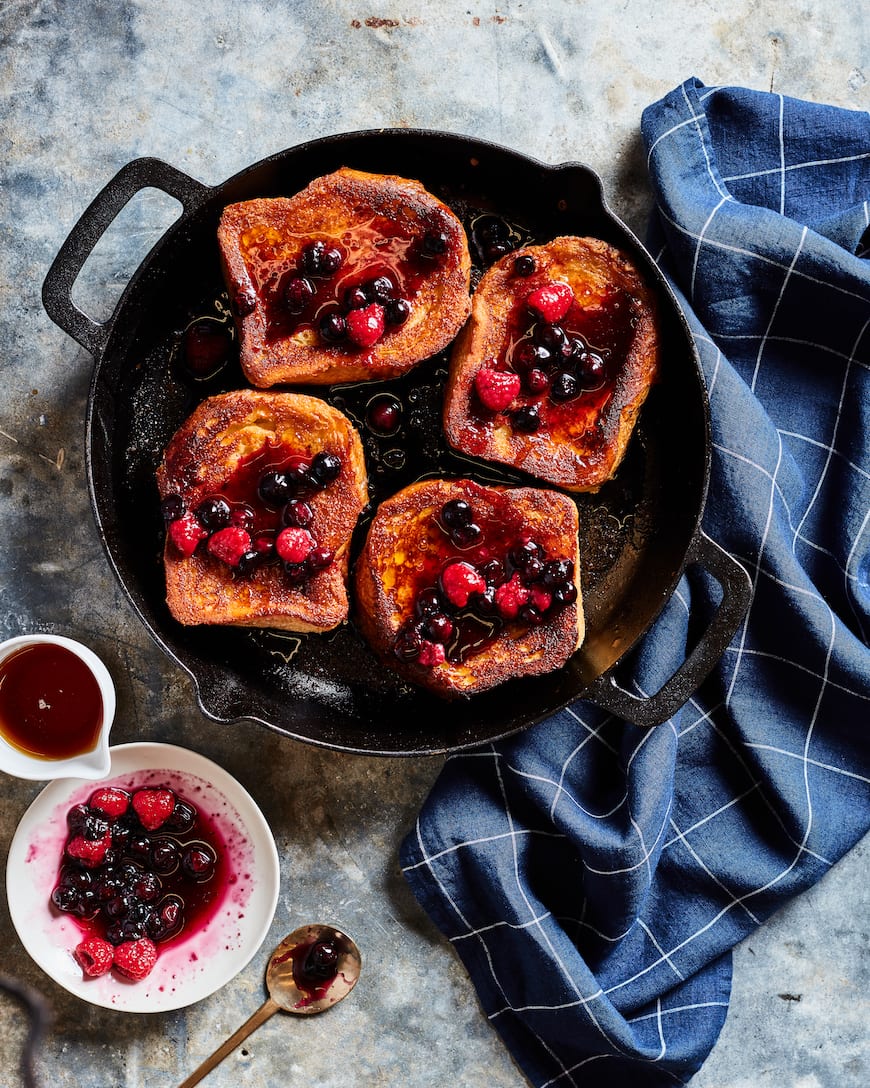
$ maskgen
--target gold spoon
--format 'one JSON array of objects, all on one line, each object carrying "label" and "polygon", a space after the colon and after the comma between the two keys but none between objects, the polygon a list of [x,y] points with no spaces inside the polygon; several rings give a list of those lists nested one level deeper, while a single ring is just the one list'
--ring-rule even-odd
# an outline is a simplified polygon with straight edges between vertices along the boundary
[{"label": "gold spoon", "polygon": [[279,1010],[301,1015],[312,1015],[322,1012],[336,1004],[348,995],[358,980],[361,968],[361,955],[354,941],[346,934],[331,925],[311,924],[299,928],[286,937],[274,951],[267,966],[266,983],[270,996],[258,1010],[178,1087],[189,1088],[198,1083],[257,1028]]}]

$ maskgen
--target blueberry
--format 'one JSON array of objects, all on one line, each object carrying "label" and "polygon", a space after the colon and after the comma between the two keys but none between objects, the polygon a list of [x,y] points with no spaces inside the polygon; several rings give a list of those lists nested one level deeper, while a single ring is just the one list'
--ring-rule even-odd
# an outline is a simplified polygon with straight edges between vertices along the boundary
[{"label": "blueberry", "polygon": [[385,275],[381,275],[371,280],[368,286],[368,294],[372,301],[384,304],[392,300],[395,290],[395,286],[389,276]]},{"label": "blueberry", "polygon": [[336,946],[330,941],[322,940],[313,944],[303,962],[300,971],[300,982],[324,982],[335,977],[339,956],[339,952]]},{"label": "blueberry", "polygon": [[196,519],[207,529],[214,531],[230,525],[231,511],[227,502],[219,497],[209,497],[198,506],[195,512]]},{"label": "blueberry", "polygon": [[173,811],[163,825],[163,829],[184,835],[192,829],[196,821],[197,813],[195,807],[189,803],[179,798],[175,803]]},{"label": "blueberry", "polygon": [[490,584],[486,588],[483,592],[475,595],[471,598],[470,602],[475,612],[482,616],[487,617],[495,615],[498,611],[498,607],[495,596],[495,586]]},{"label": "blueberry", "polygon": [[505,579],[505,571],[504,564],[498,559],[493,558],[482,564],[479,568],[479,573],[482,575],[489,585],[496,585]]},{"label": "blueberry", "polygon": [[261,500],[268,506],[277,508],[288,501],[292,491],[291,483],[285,473],[277,471],[271,471],[264,474],[261,478],[258,485],[258,494]]},{"label": "blueberry", "polygon": [[484,242],[505,241],[510,238],[510,229],[507,223],[500,217],[493,215],[483,215],[476,220],[473,225],[473,233],[476,238]]},{"label": "blueberry", "polygon": [[319,276],[322,272],[323,259],[326,251],[326,247],[323,241],[318,240],[305,246],[301,255],[300,264],[303,271],[312,276]]},{"label": "blueberry", "polygon": [[415,610],[418,616],[424,617],[435,614],[441,611],[442,605],[440,594],[433,588],[421,590],[418,594],[415,603]]},{"label": "blueberry", "polygon": [[549,390],[551,384],[549,375],[544,370],[537,367],[530,367],[522,377],[522,383],[524,388],[529,392],[535,395],[539,395],[545,393]]},{"label": "blueberry", "polygon": [[399,632],[396,638],[394,645],[394,653],[400,660],[407,661],[413,661],[419,656],[422,646],[422,640],[420,634],[411,627]]},{"label": "blueberry", "polygon": [[487,261],[494,262],[506,254],[512,251],[513,247],[512,243],[508,240],[498,240],[488,243],[484,248],[484,256]]},{"label": "blueberry", "polygon": [[75,888],[58,885],[53,890],[51,894],[51,900],[55,907],[63,912],[70,913],[74,912],[79,900],[79,893]]},{"label": "blueberry", "polygon": [[347,327],[345,319],[341,314],[335,312],[325,315],[320,323],[319,328],[320,335],[324,341],[331,343],[338,343],[345,339],[347,335]]},{"label": "blueberry", "polygon": [[535,343],[547,349],[553,356],[570,357],[572,348],[572,343],[562,327],[556,324],[550,324],[546,322],[537,322],[533,334]]},{"label": "blueberry", "polygon": [[310,577],[311,569],[307,561],[299,563],[284,562],[283,567],[285,577],[290,585],[298,585],[303,583]]},{"label": "blueberry", "polygon": [[541,579],[542,585],[546,588],[552,590],[566,583],[572,582],[574,565],[570,560],[557,559],[547,562]]},{"label": "blueberry", "polygon": [[476,522],[471,522],[466,525],[462,525],[452,529],[450,535],[452,541],[458,548],[466,548],[480,541],[483,535],[481,527]]},{"label": "blueberry", "polygon": [[180,495],[176,494],[170,494],[161,503],[161,513],[165,522],[168,523],[182,517],[186,511],[185,503]]},{"label": "blueberry", "polygon": [[453,499],[444,504],[441,510],[441,520],[445,527],[449,529],[458,528],[470,524],[473,519],[473,511],[469,503],[461,499]]},{"label": "blueberry", "polygon": [[399,326],[404,324],[410,316],[411,310],[411,304],[406,298],[395,298],[387,301],[384,311],[384,316],[386,324],[392,326]]},{"label": "blueberry", "polygon": [[514,430],[523,433],[536,433],[542,423],[537,405],[528,405],[520,408],[511,413],[510,417]]},{"label": "blueberry", "polygon": [[106,834],[109,830],[109,821],[104,817],[98,815],[91,810],[82,822],[80,833],[82,837],[89,841],[97,841],[103,839]]},{"label": "blueberry", "polygon": [[570,604],[577,600],[577,590],[576,586],[572,581],[556,588],[553,592],[553,596],[556,601],[562,604]]},{"label": "blueberry", "polygon": [[322,547],[315,547],[309,554],[306,561],[311,571],[318,571],[324,569],[330,565],[334,558],[334,552],[328,548]]},{"label": "blueberry", "polygon": [[337,478],[342,468],[341,459],[335,454],[325,451],[321,451],[312,459],[310,471],[311,476],[318,486],[325,487]]},{"label": "blueberry", "polygon": [[395,433],[399,426],[402,412],[400,403],[393,396],[381,396],[373,399],[368,406],[366,418],[370,428],[379,434],[388,435]]},{"label": "blueberry", "polygon": [[440,256],[447,252],[449,241],[447,234],[442,231],[433,230],[426,233],[422,240],[421,247],[421,251],[423,255],[430,258]]},{"label": "blueberry", "polygon": [[151,913],[147,926],[148,935],[155,941],[164,941],[175,935],[184,927],[184,904],[180,897],[171,893],[162,899],[155,909]]},{"label": "blueberry", "polygon": [[146,835],[133,835],[127,843],[125,850],[126,855],[138,861],[145,863],[150,859],[151,849],[152,844],[150,838]]},{"label": "blueberry", "polygon": [[239,577],[243,578],[251,576],[263,562],[264,558],[263,554],[257,551],[249,551],[242,554],[233,570],[233,574]]},{"label": "blueberry", "polygon": [[534,606],[530,604],[522,605],[518,614],[520,619],[528,624],[536,626],[544,622],[544,615]]},{"label": "blueberry", "polygon": [[181,863],[182,869],[186,876],[196,882],[203,882],[210,879],[214,874],[215,866],[217,861],[216,852],[207,844],[202,842],[188,846],[182,856]]},{"label": "blueberry", "polygon": [[287,527],[307,528],[312,522],[314,518],[314,514],[311,508],[307,503],[300,499],[292,499],[285,506],[282,513],[282,524]]},{"label": "blueberry", "polygon": [[162,889],[162,885],[158,876],[153,872],[143,872],[131,886],[131,892],[135,899],[143,904],[152,902],[158,898]]},{"label": "blueberry", "polygon": [[567,401],[577,396],[580,390],[578,381],[575,375],[569,371],[561,371],[556,374],[551,384],[550,395],[553,400],[559,402]]},{"label": "blueberry", "polygon": [[70,832],[74,835],[81,835],[85,822],[91,811],[86,804],[82,803],[71,807],[67,813],[67,822]]},{"label": "blueberry", "polygon": [[344,261],[344,256],[341,250],[334,246],[325,248],[321,255],[320,263],[321,275],[328,276],[334,275],[341,267]]},{"label": "blueberry", "polygon": [[361,285],[357,285],[348,288],[345,293],[344,298],[344,305],[347,310],[359,309],[367,306],[371,300],[365,286]]},{"label": "blueberry", "polygon": [[156,874],[167,875],[175,871],[178,866],[180,858],[180,851],[178,846],[172,839],[156,839],[153,844],[150,854],[150,864]]},{"label": "blueberry", "polygon": [[94,879],[92,873],[86,869],[81,869],[76,866],[66,864],[62,866],[59,876],[59,886],[73,889],[77,891],[83,891],[88,890],[94,885]]},{"label": "blueberry", "polygon": [[521,373],[525,370],[536,368],[545,368],[552,360],[552,354],[548,349],[529,340],[524,340],[515,347],[512,356],[512,361],[515,369]]},{"label": "blueberry", "polygon": [[594,389],[601,385],[606,375],[606,363],[601,356],[593,352],[584,352],[580,358],[580,380],[584,389]]},{"label": "blueberry", "polygon": [[425,621],[425,631],[426,635],[431,641],[441,643],[446,643],[449,639],[453,632],[453,623],[446,614],[438,612],[427,617]]},{"label": "blueberry", "polygon": [[315,294],[315,289],[311,281],[304,277],[295,276],[288,281],[285,290],[285,301],[287,308],[291,314],[298,315],[302,313]]},{"label": "blueberry", "polygon": [[543,557],[543,550],[537,542],[530,540],[521,540],[510,549],[509,556],[510,561],[519,571],[524,571],[532,560],[541,561]]},{"label": "blueberry", "polygon": [[534,258],[529,254],[520,254],[515,258],[513,266],[514,274],[522,278],[526,278],[534,274],[536,270],[536,263]]}]

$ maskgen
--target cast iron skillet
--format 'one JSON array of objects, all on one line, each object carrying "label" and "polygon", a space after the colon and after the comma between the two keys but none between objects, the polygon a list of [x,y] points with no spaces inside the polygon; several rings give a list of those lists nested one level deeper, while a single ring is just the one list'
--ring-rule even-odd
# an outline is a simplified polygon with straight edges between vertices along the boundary
[{"label": "cast iron skillet", "polygon": [[[96,358],[87,412],[87,472],[96,522],[114,571],[137,613],[162,649],[192,676],[203,713],[220,722],[253,719],[277,732],[326,747],[371,754],[425,754],[459,750],[510,735],[582,696],[640,725],[658,725],[688,699],[722,654],[749,604],[749,582],[743,569],[699,530],[708,481],[710,445],[707,397],[690,333],[671,292],[644,248],[604,204],[600,181],[588,167],[574,163],[550,167],[502,147],[450,134],[413,130],[376,130],[324,138],[274,155],[215,187],[207,187],[159,160],[144,158],[129,163],[107,184],[74,227],[47,275],[42,297],[49,316]],[[229,321],[215,237],[221,209],[232,202],[260,196],[289,195],[341,165],[416,178],[452,206],[472,233],[481,213],[497,213],[524,240],[544,241],[560,234],[595,235],[630,252],[659,294],[663,335],[663,377],[646,404],[626,460],[614,480],[594,496],[579,497],[587,636],[583,646],[564,669],[545,677],[511,681],[489,692],[450,705],[422,690],[409,688],[377,662],[351,623],[328,635],[299,637],[277,632],[227,628],[182,628],[165,607],[155,466],[175,429],[203,396],[245,384],[236,362],[205,384],[186,378],[177,363],[184,328],[197,317]],[[446,358],[439,355],[401,381],[314,390],[353,416],[363,431],[374,503],[423,474],[468,475],[485,482],[517,482],[521,476],[453,455],[442,440],[439,423]],[[136,271],[109,321],[97,324],[74,305],[69,294],[82,267],[106,228],[134,194],[152,186],[180,200],[184,211]],[[614,667],[652,623],[688,564],[699,564],[723,587],[722,602],[688,658],[666,685],[650,699],[636,698],[614,680]],[[395,439],[379,440],[364,427],[366,401],[385,388],[395,392],[404,404],[403,429]]]}]

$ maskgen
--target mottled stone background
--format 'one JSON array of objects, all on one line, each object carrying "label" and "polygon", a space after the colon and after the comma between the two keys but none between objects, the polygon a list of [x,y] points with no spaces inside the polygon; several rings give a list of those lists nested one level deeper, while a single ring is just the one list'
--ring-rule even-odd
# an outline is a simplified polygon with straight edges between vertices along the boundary
[{"label": "mottled stone background", "polygon": [[[256,796],[271,823],[283,858],[282,893],[268,945],[306,919],[334,918],[356,935],[366,955],[365,975],[353,998],[326,1017],[305,1023],[277,1016],[209,1077],[210,1088],[283,1085],[520,1088],[525,1083],[481,1014],[463,970],[406,890],[396,866],[396,849],[438,770],[438,760],[376,760],[336,755],[286,741],[254,726],[219,727],[202,720],[185,677],[165,660],[136,620],[113,580],[92,523],[84,480],[83,421],[91,359],[42,312],[39,289],[51,259],[93,195],[123,164],[138,156],[155,155],[211,185],[273,152],[321,135],[377,126],[420,126],[482,136],[551,162],[580,158],[599,172],[614,209],[642,234],[650,200],[638,134],[641,109],[692,74],[708,83],[733,82],[859,109],[870,107],[870,41],[866,5],[812,0],[667,0],[658,4],[590,0],[394,2],[387,0],[1,0],[0,5],[0,513],[0,638],[40,629],[78,636],[104,657],[117,683],[120,706],[114,740],[160,739],[196,748],[226,767]],[[702,1088],[855,1088],[868,1082],[867,844],[736,951],[733,1005],[721,1041],[693,1085]],[[184,1012],[127,1016],[90,1007],[49,982],[23,952],[9,921],[4,895],[0,908],[1,970],[40,990],[54,1010],[54,1023],[36,1062],[40,1082],[58,1088],[154,1088],[177,1083],[262,1001],[266,947],[226,989]],[[132,271],[178,210],[170,199],[149,192],[136,198],[105,237],[77,285],[75,298],[95,319],[107,316]],[[0,1083],[14,1088],[23,1027],[19,1004],[0,994]],[[40,786],[3,777],[0,786],[0,842],[4,854],[18,820]]]}]

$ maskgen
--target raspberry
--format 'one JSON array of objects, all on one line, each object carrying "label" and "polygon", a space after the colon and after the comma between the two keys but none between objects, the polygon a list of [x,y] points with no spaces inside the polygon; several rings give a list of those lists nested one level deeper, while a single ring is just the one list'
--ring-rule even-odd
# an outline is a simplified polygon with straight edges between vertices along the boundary
[{"label": "raspberry", "polygon": [[141,938],[136,940],[124,942],[116,946],[114,950],[114,965],[121,974],[134,981],[139,981],[145,978],[152,970],[157,960],[157,949],[155,943],[148,938]]},{"label": "raspberry", "polygon": [[72,838],[67,844],[65,849],[68,856],[76,859],[87,868],[93,868],[101,864],[105,857],[107,851],[111,845],[111,834],[108,830],[101,839],[91,840],[80,835]]},{"label": "raspberry", "polygon": [[529,601],[530,593],[529,589],[522,585],[519,574],[515,572],[509,581],[496,588],[495,597],[496,605],[502,618],[509,620],[516,618],[521,607]]},{"label": "raspberry", "polygon": [[251,536],[246,530],[238,526],[229,526],[216,532],[209,538],[207,547],[210,554],[232,567],[238,566],[239,562],[243,555],[251,550]]},{"label": "raspberry", "polygon": [[552,606],[552,594],[542,587],[534,583],[530,588],[530,602],[540,613],[544,613]]},{"label": "raspberry", "polygon": [[114,953],[113,946],[107,941],[98,937],[89,937],[81,942],[74,950],[73,955],[87,977],[98,977],[109,971],[113,963]]},{"label": "raspberry", "polygon": [[485,365],[476,373],[474,381],[475,390],[482,405],[487,409],[494,412],[501,411],[508,407],[519,393],[521,385],[521,379],[519,375],[510,371],[499,371]]},{"label": "raspberry", "polygon": [[527,298],[527,306],[534,313],[548,322],[553,323],[561,320],[567,313],[574,299],[573,291],[568,284],[556,281],[551,281],[531,292]]},{"label": "raspberry", "polygon": [[170,789],[154,788],[143,788],[134,793],[132,799],[132,805],[143,827],[147,830],[152,831],[158,828],[172,815],[176,801],[174,793]]},{"label": "raspberry", "polygon": [[446,657],[445,647],[441,643],[436,643],[426,640],[422,640],[419,655],[417,661],[422,665],[426,667],[433,667],[445,661]]},{"label": "raspberry", "polygon": [[193,554],[201,540],[209,534],[192,513],[188,513],[170,523],[168,527],[168,537],[175,548],[183,557],[189,557]]},{"label": "raspberry", "polygon": [[127,811],[130,801],[129,793],[121,789],[109,787],[105,787],[94,792],[89,799],[88,804],[91,809],[96,809],[112,819],[116,819]]},{"label": "raspberry", "polygon": [[378,303],[372,303],[362,309],[351,310],[346,316],[347,336],[357,347],[366,348],[373,346],[383,335],[385,327],[384,308]]},{"label": "raspberry", "polygon": [[315,540],[305,528],[289,527],[282,530],[278,535],[275,542],[275,548],[280,558],[286,562],[293,563],[302,563],[308,556],[315,546]]},{"label": "raspberry", "polygon": [[458,560],[447,565],[442,572],[440,578],[441,591],[450,604],[458,608],[464,608],[468,603],[469,597],[474,593],[482,593],[486,588],[486,581],[475,568],[462,560]]}]

